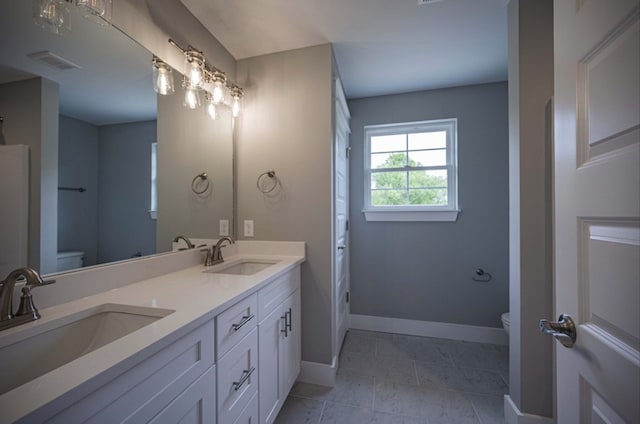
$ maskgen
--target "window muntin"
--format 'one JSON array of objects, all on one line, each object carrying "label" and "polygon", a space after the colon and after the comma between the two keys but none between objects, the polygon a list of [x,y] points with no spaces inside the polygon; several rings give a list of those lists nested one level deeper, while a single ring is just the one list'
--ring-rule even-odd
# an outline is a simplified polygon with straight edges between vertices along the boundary
[{"label": "window muntin", "polygon": [[365,126],[365,211],[457,211],[457,175],[456,142],[457,119],[398,124]]}]

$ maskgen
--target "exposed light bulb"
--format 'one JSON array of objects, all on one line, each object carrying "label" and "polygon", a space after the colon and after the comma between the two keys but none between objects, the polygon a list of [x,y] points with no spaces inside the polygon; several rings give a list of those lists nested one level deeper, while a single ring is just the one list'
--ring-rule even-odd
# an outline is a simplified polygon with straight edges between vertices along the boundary
[{"label": "exposed light bulb", "polygon": [[216,107],[212,101],[210,101],[207,107],[207,113],[211,119],[215,120],[217,116],[217,114]]},{"label": "exposed light bulb", "polygon": [[203,74],[202,69],[198,66],[194,64],[190,67],[189,77],[190,85],[193,87],[198,87],[202,86],[203,80]]},{"label": "exposed light bulb", "polygon": [[213,94],[213,102],[216,104],[220,104],[223,102],[224,98],[224,90],[222,85],[220,81],[216,81],[213,91],[212,96]]},{"label": "exposed light bulb", "polygon": [[237,98],[234,98],[232,108],[232,114],[234,118],[239,116],[240,112],[240,105],[239,98],[235,97]]},{"label": "exposed light bulb", "polygon": [[165,95],[171,94],[175,91],[174,84],[173,72],[171,67],[157,57],[154,57],[153,62],[153,71],[154,89],[158,94]]},{"label": "exposed light bulb", "polygon": [[197,89],[190,87],[185,90],[185,95],[183,104],[190,109],[196,109],[200,104],[199,94]]},{"label": "exposed light bulb", "polygon": [[205,81],[205,59],[202,52],[201,52],[191,48],[185,53],[186,57],[186,70],[185,74],[187,78],[189,87],[201,89]]}]

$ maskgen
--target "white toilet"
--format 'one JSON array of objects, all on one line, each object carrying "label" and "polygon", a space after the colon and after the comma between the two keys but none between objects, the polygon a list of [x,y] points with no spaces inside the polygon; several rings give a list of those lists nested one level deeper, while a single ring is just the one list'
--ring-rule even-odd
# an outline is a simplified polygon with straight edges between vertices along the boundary
[{"label": "white toilet", "polygon": [[85,252],[81,251],[62,251],[57,253],[57,272],[60,272],[73,269],[80,268],[84,266],[84,260]]},{"label": "white toilet", "polygon": [[501,315],[502,324],[504,329],[507,334],[508,335],[509,335],[510,319],[510,313],[508,312],[506,312]]}]

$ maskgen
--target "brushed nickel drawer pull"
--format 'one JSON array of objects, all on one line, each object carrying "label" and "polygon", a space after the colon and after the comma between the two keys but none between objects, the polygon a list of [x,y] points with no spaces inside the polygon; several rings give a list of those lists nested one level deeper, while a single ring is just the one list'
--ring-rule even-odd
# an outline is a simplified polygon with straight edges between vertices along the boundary
[{"label": "brushed nickel drawer pull", "polygon": [[241,379],[237,382],[233,382],[234,388],[235,391],[239,390],[241,386],[242,386],[255,370],[255,367],[251,367],[251,369],[249,370],[244,370]]},{"label": "brushed nickel drawer pull", "polygon": [[255,314],[251,314],[247,316],[243,316],[241,322],[237,324],[232,324],[232,327],[234,331],[238,331],[240,329],[245,325],[252,319],[255,317]]}]

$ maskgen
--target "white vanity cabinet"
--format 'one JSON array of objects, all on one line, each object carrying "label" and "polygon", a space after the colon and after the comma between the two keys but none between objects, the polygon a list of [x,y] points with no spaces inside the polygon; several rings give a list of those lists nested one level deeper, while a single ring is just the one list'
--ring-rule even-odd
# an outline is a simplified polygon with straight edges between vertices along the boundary
[{"label": "white vanity cabinet", "polygon": [[[157,352],[104,385],[60,411],[58,406],[52,406],[58,411],[53,411],[47,407],[18,421],[22,423],[40,422],[65,424],[72,423],[141,423],[154,422],[158,423],[177,422],[200,424],[210,424],[215,422],[215,405],[214,322],[211,320],[168,346]],[[177,420],[168,418],[177,416]]]},{"label": "white vanity cabinet", "polygon": [[148,354],[126,367],[122,364],[112,367],[101,375],[102,384],[90,380],[57,400],[35,410],[19,419],[18,423],[36,423],[65,424],[78,422],[96,424],[126,423],[240,424],[273,423],[300,371],[301,350],[300,287],[300,266],[296,264],[292,269],[268,283],[257,282],[261,288],[248,295],[237,295],[238,301],[206,322],[169,344],[147,349]]},{"label": "white vanity cabinet", "polygon": [[258,328],[259,350],[259,419],[260,424],[273,423],[300,371],[301,348],[300,317],[300,267],[278,279],[270,285],[262,289],[258,294],[260,317]]}]

